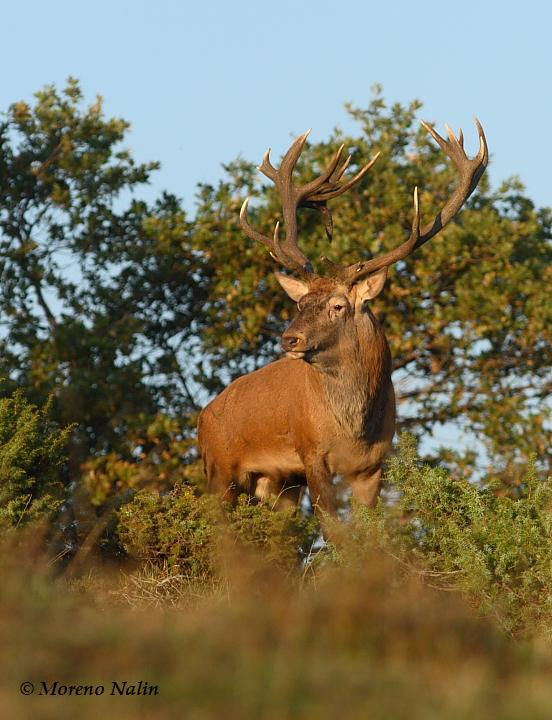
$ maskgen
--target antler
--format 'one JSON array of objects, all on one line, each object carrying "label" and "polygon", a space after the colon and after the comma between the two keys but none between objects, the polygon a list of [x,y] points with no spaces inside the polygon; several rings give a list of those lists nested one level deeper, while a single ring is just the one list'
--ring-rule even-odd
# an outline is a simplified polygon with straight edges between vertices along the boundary
[{"label": "antler", "polygon": [[350,155],[341,163],[344,145],[340,146],[323,173],[317,178],[301,186],[296,186],[292,180],[293,171],[309,134],[310,130],[295,140],[284,156],[278,170],[270,162],[270,148],[265,154],[259,168],[263,174],[275,183],[281,198],[286,233],[284,241],[279,238],[279,221],[276,224],[272,238],[254,229],[247,220],[247,214],[249,198],[244,201],[240,213],[240,225],[247,235],[265,245],[275,259],[290,270],[298,270],[305,273],[313,273],[312,266],[309,260],[298,247],[297,238],[297,210],[300,206],[315,207],[323,213],[325,219],[327,233],[331,238],[332,230],[332,219],[326,204],[328,200],[339,196],[361,180],[377,160],[379,153],[353,177],[345,181],[341,181],[350,161]]},{"label": "antler", "polygon": [[367,261],[361,261],[345,267],[332,264],[335,274],[348,283],[355,282],[406,257],[413,251],[428,241],[450,222],[475,189],[486,168],[488,161],[488,147],[482,125],[476,117],[476,122],[480,143],[480,148],[476,158],[469,159],[463,148],[463,135],[461,129],[457,138],[452,130],[446,125],[450,140],[443,139],[428,123],[422,123],[446,154],[453,162],[458,171],[460,180],[452,195],[432,222],[428,224],[420,231],[420,219],[417,187],[414,191],[414,216],[411,234],[408,240],[397,248],[383,255]]}]

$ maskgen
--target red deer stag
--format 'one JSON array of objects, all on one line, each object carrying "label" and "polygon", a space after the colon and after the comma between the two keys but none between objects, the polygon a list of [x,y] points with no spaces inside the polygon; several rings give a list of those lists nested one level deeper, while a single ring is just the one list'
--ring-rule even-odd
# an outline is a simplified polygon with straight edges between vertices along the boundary
[{"label": "red deer stag", "polygon": [[298,307],[298,314],[281,338],[286,356],[234,381],[202,411],[197,432],[209,488],[233,503],[239,491],[278,498],[280,506],[298,502],[302,486],[307,485],[315,507],[330,514],[337,512],[333,477],[344,476],[357,500],[373,506],[379,494],[382,463],[389,452],[395,429],[395,398],[391,380],[392,360],[384,332],[367,304],[383,290],[388,268],[431,239],[455,216],[479,182],[488,162],[488,150],[483,128],[476,119],[480,143],[478,155],[471,160],[464,151],[462,131],[457,138],[449,128],[449,140],[444,139],[430,125],[423,125],[458,169],[459,183],[437,216],[421,229],[417,187],[414,191],[414,208],[411,235],[402,245],[378,257],[343,266],[325,260],[330,270],[325,277],[314,272],[309,260],[298,247],[296,210],[303,205],[323,210],[329,236],[333,225],[325,203],[350,189],[371,169],[379,153],[350,180],[342,179],[350,159],[342,160],[342,145],[321,176],[301,186],[295,185],[291,176],[309,133],[296,139],[283,158],[278,170],[271,163],[268,150],[259,169],[275,184],[281,197],[286,234],[281,240],[278,222],[271,238],[248,224],[246,199],[240,213],[241,228],[250,237],[265,245],[275,260],[298,277],[275,273],[281,286]]}]

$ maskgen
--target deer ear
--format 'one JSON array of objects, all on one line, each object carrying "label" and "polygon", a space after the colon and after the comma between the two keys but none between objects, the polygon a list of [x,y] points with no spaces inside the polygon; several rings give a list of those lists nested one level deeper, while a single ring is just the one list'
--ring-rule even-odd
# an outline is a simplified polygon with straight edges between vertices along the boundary
[{"label": "deer ear", "polygon": [[288,276],[276,271],[275,274],[278,281],[281,286],[290,298],[296,302],[297,302],[310,291],[307,283],[291,276]]},{"label": "deer ear", "polygon": [[384,268],[369,276],[357,284],[357,298],[359,298],[361,302],[375,298],[383,290],[387,276],[387,267]]}]

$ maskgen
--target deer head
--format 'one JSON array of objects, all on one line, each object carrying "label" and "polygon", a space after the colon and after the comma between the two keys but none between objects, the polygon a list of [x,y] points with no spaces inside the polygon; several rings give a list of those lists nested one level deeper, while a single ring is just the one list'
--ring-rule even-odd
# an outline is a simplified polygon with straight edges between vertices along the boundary
[{"label": "deer head", "polygon": [[286,237],[280,239],[280,223],[276,223],[272,237],[259,232],[250,225],[247,218],[248,198],[243,204],[240,214],[240,225],[247,235],[265,245],[274,259],[295,275],[276,272],[277,279],[290,298],[298,304],[298,315],[283,335],[283,348],[289,357],[302,359],[325,366],[333,366],[334,357],[354,335],[359,323],[372,316],[367,303],[381,292],[390,266],[406,257],[433,237],[450,222],[477,186],[488,162],[488,150],[484,132],[480,122],[475,119],[481,144],[476,158],[468,158],[463,147],[463,135],[461,129],[458,138],[448,126],[449,140],[444,139],[428,123],[422,123],[457,169],[459,181],[450,198],[432,221],[420,229],[420,212],[417,187],[414,191],[414,210],[410,236],[400,246],[380,256],[343,266],[322,258],[328,268],[325,275],[314,272],[311,262],[299,248],[297,236],[297,210],[301,207],[312,207],[320,210],[325,218],[327,235],[332,236],[332,218],[327,206],[328,201],[344,193],[359,182],[375,164],[379,153],[352,178],[343,179],[351,158],[342,159],[344,145],[340,147],[322,175],[299,187],[293,183],[293,172],[310,131],[297,138],[286,153],[278,170],[270,162],[270,149],[266,152],[259,170],[274,182],[281,197]]}]

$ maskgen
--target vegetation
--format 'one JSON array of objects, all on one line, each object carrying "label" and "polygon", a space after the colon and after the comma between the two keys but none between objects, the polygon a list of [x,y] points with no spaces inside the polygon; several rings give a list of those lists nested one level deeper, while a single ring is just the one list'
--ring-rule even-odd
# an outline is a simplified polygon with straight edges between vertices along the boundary
[{"label": "vegetation", "polygon": [[[70,450],[71,475],[80,477],[83,465],[103,456],[129,464],[156,450],[147,429],[154,423],[170,425],[170,445],[176,444],[179,464],[195,461],[190,444],[198,408],[230,378],[275,357],[280,333],[290,314],[290,304],[272,278],[273,262],[261,246],[245,238],[237,226],[238,210],[245,195],[255,196],[252,223],[270,229],[281,212],[270,184],[258,186],[255,167],[241,160],[227,164],[225,177],[216,186],[200,185],[194,218],[188,218],[179,199],[167,192],[151,205],[139,199],[139,192],[158,164],[136,164],[123,145],[128,122],[103,116],[101,98],[86,108],[77,82],[71,79],[62,92],[50,86],[37,93],[35,103],[19,102],[10,107],[0,127],[0,312],[2,319],[0,374],[8,378],[4,392],[20,386],[32,402],[42,404],[53,392],[55,418],[62,425],[77,423]],[[547,419],[549,413],[552,305],[549,300],[552,212],[535,207],[515,178],[492,190],[485,177],[464,211],[442,234],[394,269],[387,289],[374,304],[385,324],[395,360],[395,383],[402,399],[401,426],[419,436],[440,423],[453,422],[482,441],[496,473],[514,480],[523,470],[523,460],[535,451],[543,465],[550,466]],[[350,261],[398,244],[411,224],[411,189],[418,184],[423,214],[431,216],[447,196],[455,176],[436,145],[418,123],[419,102],[388,108],[378,89],[366,109],[348,108],[359,127],[358,135],[346,136],[340,131],[305,150],[299,174],[315,173],[341,141],[352,151],[352,170],[379,150],[382,157],[362,184],[334,202],[335,240],[329,248],[318,213],[306,209],[300,217],[301,242],[314,259],[324,252],[337,261]],[[453,457],[444,451],[442,458],[472,472],[475,462],[472,452]]]},{"label": "vegetation", "polygon": [[44,519],[49,520],[59,511],[67,492],[67,478],[63,471],[66,463],[65,447],[69,440],[71,428],[60,430],[49,419],[51,408],[50,404],[40,410],[25,399],[22,391],[18,390],[11,396],[0,399],[0,530],[5,531]]},{"label": "vegetation", "polygon": [[386,479],[390,490],[399,496],[386,505],[382,503],[376,512],[358,506],[353,522],[352,537],[367,549],[375,543],[385,552],[391,553],[414,572],[424,575],[432,586],[461,593],[484,614],[490,616],[505,632],[513,634],[536,633],[549,637],[552,627],[552,522],[552,478],[539,481],[533,462],[518,487],[507,490],[495,482],[474,484],[463,478],[458,478],[442,467],[431,467],[420,462],[412,437],[407,435],[402,438],[397,454],[391,459]]},{"label": "vegetation", "polygon": [[3,327],[0,358],[2,374],[37,402],[42,402],[52,393],[56,396],[55,411],[62,424],[77,423],[70,459],[73,474],[91,456],[117,450],[128,457],[130,439],[168,405],[184,416],[190,409],[174,354],[190,340],[201,303],[201,282],[191,284],[199,260],[187,239],[191,228],[177,199],[165,193],[152,208],[132,195],[147,181],[157,164],[136,165],[128,151],[120,148],[129,123],[103,117],[101,97],[88,108],[81,108],[82,95],[77,82],[71,79],[62,93],[49,86],[37,94],[34,106],[20,101],[10,108],[0,128],[0,259],[2,274],[0,305]]},{"label": "vegetation", "polygon": [[[273,261],[239,233],[236,216],[244,196],[253,195],[254,224],[270,229],[280,213],[271,187],[258,185],[253,166],[243,160],[229,163],[219,184],[199,186],[195,215],[188,218],[179,199],[167,192],[151,204],[138,197],[158,165],[136,163],[122,146],[129,123],[103,116],[101,99],[85,108],[78,83],[71,79],[63,90],[45,87],[32,103],[13,104],[0,122],[0,377],[0,536],[2,660],[7,670],[0,683],[0,705],[8,717],[93,717],[290,718],[333,717],[546,718],[550,707],[552,600],[550,405],[552,210],[535,207],[516,178],[493,190],[485,177],[463,213],[437,238],[396,268],[376,307],[392,345],[404,435],[386,471],[385,495],[375,510],[357,507],[331,529],[331,544],[321,543],[317,522],[306,510],[279,512],[243,498],[234,509],[203,494],[203,475],[193,441],[197,410],[232,377],[272,359],[291,308],[272,278]],[[383,155],[363,185],[335,203],[335,241],[330,249],[318,214],[305,210],[300,229],[306,252],[348,262],[400,243],[410,223],[412,187],[420,186],[422,213],[433,214],[449,191],[454,174],[415,119],[421,104],[386,106],[378,89],[366,109],[349,108],[359,133],[347,137],[339,130],[306,151],[298,172],[309,177],[342,141],[351,149],[353,169],[379,149]],[[488,462],[458,446],[426,458],[417,456],[417,439],[440,423],[452,423],[482,442]],[[102,698],[22,696],[16,689],[27,679],[39,689],[41,681],[106,686]],[[110,697],[112,680],[159,685],[157,697]]]},{"label": "vegetation", "polygon": [[243,495],[235,508],[221,505],[217,498],[207,495],[200,496],[187,486],[177,486],[171,493],[164,495],[144,489],[119,511],[118,531],[122,544],[129,555],[161,565],[165,563],[190,579],[203,579],[216,573],[222,559],[229,554],[232,547],[235,554],[251,545],[261,551],[265,562],[274,567],[289,571],[300,564],[307,556],[319,533],[319,529],[313,518],[307,518],[301,513],[291,510],[275,512],[269,506],[254,504]]},{"label": "vegetation", "polygon": [[[279,561],[266,551],[266,537],[273,539],[286,521],[259,506],[241,505],[236,514],[245,513],[246,542],[243,523],[222,519],[223,510],[207,501],[190,502],[189,490],[163,497],[142,490],[121,512],[122,536],[128,549],[151,558],[146,565],[127,566],[122,576],[97,567],[75,581],[63,575],[55,577],[37,552],[15,552],[4,545],[0,600],[5,673],[0,684],[2,707],[13,716],[67,717],[77,712],[83,717],[183,717],[328,718],[332,717],[419,718],[547,718],[552,697],[549,680],[552,652],[549,642],[550,609],[544,601],[550,581],[549,549],[544,543],[534,552],[546,534],[537,513],[530,522],[533,491],[549,493],[548,484],[534,486],[518,498],[498,498],[463,481],[457,486],[445,471],[418,464],[409,440],[389,473],[404,491],[411,480],[420,495],[402,534],[387,535],[398,526],[396,504],[383,505],[373,511],[358,509],[350,523],[337,526],[334,546],[299,565],[284,543],[273,542]],[[102,697],[86,698],[64,695],[22,697],[15,691],[25,677],[40,689],[41,682],[105,687]],[[158,695],[120,698],[110,696],[113,679],[136,685],[140,679],[158,688]],[[526,566],[520,566],[521,547],[496,564],[522,533],[529,537]],[[520,529],[512,513],[497,510],[503,499],[525,519]],[[454,535],[462,525],[468,538],[465,550]],[[498,517],[506,518],[498,529],[489,527]],[[402,498],[403,507],[412,506],[412,496]],[[508,624],[521,609],[521,621]],[[445,495],[435,502],[440,484]],[[452,498],[452,509],[441,502]]]}]

